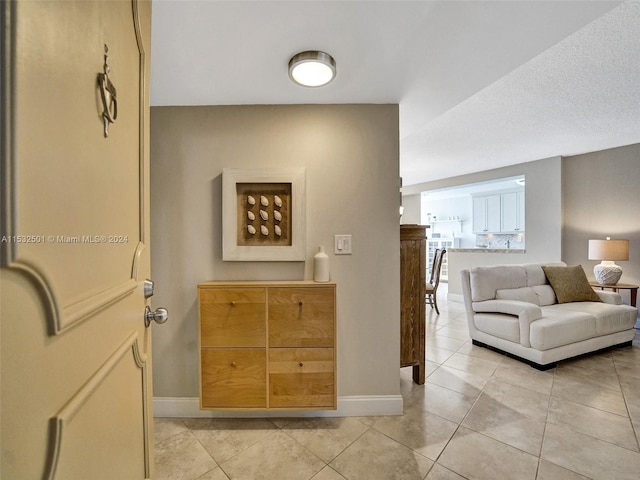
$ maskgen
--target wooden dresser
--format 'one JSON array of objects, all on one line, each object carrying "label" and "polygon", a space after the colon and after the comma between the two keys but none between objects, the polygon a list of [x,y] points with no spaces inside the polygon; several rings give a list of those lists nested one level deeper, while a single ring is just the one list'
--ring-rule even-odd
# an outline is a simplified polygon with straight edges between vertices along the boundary
[{"label": "wooden dresser", "polygon": [[336,409],[336,286],[334,282],[316,283],[309,281],[272,281],[268,282],[206,282],[198,285],[200,331],[199,340],[200,362],[200,408],[204,410],[279,410]]},{"label": "wooden dresser", "polygon": [[426,226],[416,225],[400,225],[400,250],[401,312],[400,318],[401,342],[401,356],[400,363],[401,367],[413,366],[413,381],[419,384],[425,384],[425,328],[426,316],[425,308],[426,266]]}]

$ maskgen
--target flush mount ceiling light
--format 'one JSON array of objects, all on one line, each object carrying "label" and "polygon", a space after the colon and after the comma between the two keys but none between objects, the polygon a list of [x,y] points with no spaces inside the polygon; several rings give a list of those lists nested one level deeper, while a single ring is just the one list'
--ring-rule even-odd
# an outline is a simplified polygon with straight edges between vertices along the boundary
[{"label": "flush mount ceiling light", "polygon": [[336,74],[336,65],[335,61],[329,54],[319,51],[306,51],[297,54],[290,59],[288,69],[290,78],[295,82],[301,85],[311,87],[317,87],[325,85],[332,81]]}]

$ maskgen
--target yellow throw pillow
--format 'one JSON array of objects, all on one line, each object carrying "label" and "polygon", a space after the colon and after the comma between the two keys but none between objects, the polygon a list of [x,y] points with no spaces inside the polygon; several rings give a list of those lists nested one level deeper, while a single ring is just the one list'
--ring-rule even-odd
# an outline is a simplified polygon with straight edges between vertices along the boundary
[{"label": "yellow throw pillow", "polygon": [[584,301],[601,302],[601,299],[589,284],[581,264],[574,266],[541,266],[544,272],[557,297],[558,303],[579,302]]}]

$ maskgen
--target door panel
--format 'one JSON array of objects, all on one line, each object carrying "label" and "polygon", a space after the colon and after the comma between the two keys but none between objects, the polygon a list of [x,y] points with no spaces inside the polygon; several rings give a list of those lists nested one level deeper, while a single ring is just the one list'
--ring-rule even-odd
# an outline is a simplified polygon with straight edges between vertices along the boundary
[{"label": "door panel", "polygon": [[[144,422],[147,412],[140,401],[138,392],[130,387],[136,385],[141,392],[146,389],[145,362],[139,355],[137,334],[132,334],[123,344],[51,420],[54,441],[51,446],[50,474],[62,479],[89,478],[145,478],[146,465],[138,460],[146,457],[145,447],[146,443]],[[134,428],[115,429],[111,426],[127,424]],[[89,465],[85,460],[88,456],[93,460]]]},{"label": "door panel", "polygon": [[[135,479],[152,478],[152,451],[149,447],[151,409],[150,334],[143,321],[145,302],[142,282],[149,277],[148,220],[148,56],[150,36],[150,3],[136,1],[24,1],[2,3],[3,25],[8,25],[3,34],[2,70],[13,73],[3,87],[1,164],[2,192],[0,245],[2,254],[0,319],[1,327],[2,396],[1,415],[2,474],[8,478],[128,478]],[[106,44],[110,79],[117,91],[118,116],[105,138],[98,75],[104,72]]]},{"label": "door panel", "polygon": [[[122,212],[140,212],[139,122],[142,112],[140,91],[139,50],[132,17],[132,5],[128,2],[36,2],[17,2],[16,14],[16,40],[19,54],[16,59],[16,100],[15,135],[18,160],[15,164],[16,234],[35,236],[35,242],[16,244],[14,262],[34,270],[49,288],[56,304],[54,331],[62,331],[98,307],[132,291],[136,284],[131,281],[137,258],[136,251],[141,240],[140,214],[122,215]],[[111,71],[109,77],[116,86],[119,116],[110,129],[110,137],[105,139],[102,124],[102,105],[98,103],[97,74],[104,70],[106,44],[108,46],[107,61]],[[43,19],[47,19],[47,28],[43,28]]]}]

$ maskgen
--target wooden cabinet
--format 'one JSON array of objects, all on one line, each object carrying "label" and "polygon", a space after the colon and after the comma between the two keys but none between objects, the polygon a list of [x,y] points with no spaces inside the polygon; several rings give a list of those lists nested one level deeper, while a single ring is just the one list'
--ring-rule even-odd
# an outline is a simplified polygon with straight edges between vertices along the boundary
[{"label": "wooden cabinet", "polygon": [[413,380],[420,385],[425,383],[425,313],[426,259],[426,226],[416,225],[400,225],[400,272],[401,306],[400,318],[401,350],[400,367],[413,366]]},{"label": "wooden cabinet", "polygon": [[266,376],[266,360],[264,348],[201,348],[201,406],[238,407],[266,407],[266,392],[265,388]]},{"label": "wooden cabinet", "polygon": [[334,377],[335,371],[334,348],[269,348],[269,403],[271,407],[335,407],[334,391],[335,381]]},{"label": "wooden cabinet", "polygon": [[241,409],[262,410],[285,409],[336,409],[336,285],[332,282],[319,284],[309,281],[293,282],[209,282],[198,285],[200,315],[200,409]]}]

